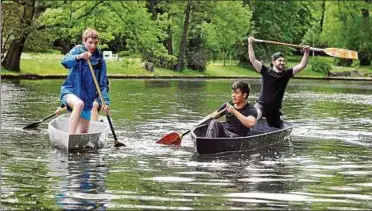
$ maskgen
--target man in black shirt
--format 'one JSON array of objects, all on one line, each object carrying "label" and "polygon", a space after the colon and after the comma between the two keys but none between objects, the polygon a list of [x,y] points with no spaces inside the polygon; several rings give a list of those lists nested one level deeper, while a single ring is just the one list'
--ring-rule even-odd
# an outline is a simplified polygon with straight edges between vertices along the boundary
[{"label": "man in black shirt", "polygon": [[210,122],[207,130],[206,137],[228,137],[247,136],[250,129],[255,125],[256,121],[257,113],[256,109],[247,102],[248,97],[250,92],[250,88],[249,84],[243,81],[236,81],[232,86],[232,101],[229,103],[225,103],[220,106],[212,115],[213,117],[218,112],[226,108],[225,115],[226,113],[226,122],[222,124],[219,120],[214,119]]},{"label": "man in black shirt", "polygon": [[272,55],[272,62],[270,67],[265,66],[261,62],[256,59],[253,47],[254,37],[250,36],[248,39],[248,51],[249,59],[253,66],[262,76],[262,86],[260,96],[255,106],[257,109],[258,116],[257,119],[258,121],[262,116],[266,117],[267,122],[269,126],[273,127],[282,128],[282,122],[280,117],[281,113],[280,110],[282,106],[282,102],[285,90],[287,86],[289,79],[301,71],[305,68],[308,62],[309,54],[310,50],[309,46],[304,46],[303,50],[304,54],[302,59],[300,63],[291,68],[285,68],[285,62],[284,55],[279,52]]}]

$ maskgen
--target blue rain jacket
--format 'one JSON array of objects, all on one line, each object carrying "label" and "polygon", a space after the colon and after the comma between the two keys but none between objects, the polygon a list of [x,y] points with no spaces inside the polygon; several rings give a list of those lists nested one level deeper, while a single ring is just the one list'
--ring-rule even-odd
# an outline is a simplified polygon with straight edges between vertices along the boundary
[{"label": "blue rain jacket", "polygon": [[[80,98],[84,103],[84,110],[92,110],[94,100],[98,97],[98,93],[96,88],[94,82],[88,63],[85,59],[76,60],[76,56],[87,51],[83,45],[78,45],[71,49],[69,53],[65,55],[61,62],[64,67],[69,69],[69,72],[67,78],[64,82],[61,87],[60,100],[67,94],[73,94]],[[110,101],[109,99],[108,92],[107,75],[106,64],[102,54],[99,49],[97,49],[92,55],[90,59],[98,82],[101,90],[103,99],[107,105],[110,105]],[[67,110],[71,111],[71,107],[67,106]],[[101,103],[100,99],[98,103]]]}]

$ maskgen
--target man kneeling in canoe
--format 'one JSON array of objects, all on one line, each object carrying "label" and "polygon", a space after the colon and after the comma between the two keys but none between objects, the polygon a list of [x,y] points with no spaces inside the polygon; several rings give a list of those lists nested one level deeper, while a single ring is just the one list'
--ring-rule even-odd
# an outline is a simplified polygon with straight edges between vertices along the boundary
[{"label": "man kneeling in canoe", "polygon": [[257,115],[257,111],[254,107],[249,104],[247,100],[250,93],[250,85],[245,82],[240,80],[233,83],[232,88],[232,101],[229,103],[223,103],[215,113],[216,113],[226,108],[225,115],[226,113],[226,121],[227,122],[223,123],[215,119],[210,122],[207,131],[206,136],[211,138],[216,137],[238,137],[247,136],[251,128],[255,126],[256,122]]},{"label": "man kneeling in canoe", "polygon": [[[99,40],[99,35],[96,30],[88,28],[84,32],[82,38],[83,44],[73,47],[68,54],[65,55],[61,62],[63,66],[69,70],[68,76],[61,87],[61,104],[65,105],[71,114],[68,127],[68,133],[72,134],[81,133],[88,133],[91,119],[91,111],[94,101],[98,96],[92,73],[99,77],[97,77],[99,87],[102,93],[105,104],[104,108],[101,109],[108,114],[110,102],[107,90],[108,87],[107,82],[107,73],[105,60],[98,46]],[[92,71],[91,73],[88,59],[92,65]],[[59,110],[55,111],[58,115]]]}]

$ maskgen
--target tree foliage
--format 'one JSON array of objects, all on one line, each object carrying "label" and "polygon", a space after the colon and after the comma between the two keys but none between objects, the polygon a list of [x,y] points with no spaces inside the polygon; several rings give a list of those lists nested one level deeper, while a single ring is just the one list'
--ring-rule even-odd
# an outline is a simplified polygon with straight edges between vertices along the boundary
[{"label": "tree foliage", "polygon": [[[89,1],[78,1],[8,0],[1,3],[2,14],[1,57],[3,66],[8,69],[18,71],[20,56],[23,51],[43,51],[55,47],[59,47],[62,53],[66,53],[73,46],[82,42],[81,37],[83,31],[88,27],[95,28],[101,35],[101,48],[112,50],[121,55],[137,54],[141,56],[142,60],[152,62],[156,65],[171,68],[180,69],[187,67],[191,69],[204,71],[209,60],[218,58],[225,61],[228,55],[235,59],[239,59],[241,64],[249,64],[247,57],[247,36],[252,35],[259,39],[270,40],[299,44],[308,44],[315,47],[327,47],[344,48],[359,51],[360,65],[370,65],[372,56],[371,19],[369,12],[372,8],[371,0],[345,1],[341,0],[333,1],[286,1],[282,0],[262,1],[253,0],[231,1],[166,1],[158,0],[136,1],[107,1],[103,0]],[[273,52],[280,51],[287,53],[299,53],[294,49],[276,45],[257,43],[255,47],[256,55],[259,59],[268,61]]]},{"label": "tree foliage", "polygon": [[326,7],[326,18],[323,32],[321,35],[321,41],[325,43],[329,46],[341,47],[358,51],[361,65],[371,65],[372,51],[372,37],[370,36],[372,32],[372,26],[371,19],[369,12],[372,8],[372,3],[369,1],[354,1],[352,2],[338,1],[335,3],[327,2]]},{"label": "tree foliage", "polygon": [[[304,1],[249,1],[248,3],[252,11],[252,31],[249,33],[258,39],[269,40],[299,44],[310,25],[312,15],[310,7],[311,3]],[[280,51],[288,54],[292,49],[280,46],[267,44],[257,44],[255,47],[256,57],[257,57],[263,60],[269,61],[270,57],[273,52]],[[241,64],[249,63],[247,60],[247,43],[243,43],[245,45],[240,47],[240,60]]]},{"label": "tree foliage", "polygon": [[[221,52],[223,56],[224,66],[225,64],[225,57],[226,53],[229,53],[238,42],[242,42],[249,32],[250,30],[251,20],[252,14],[248,6],[243,6],[242,2],[220,1],[216,3],[213,9],[209,14],[209,21],[203,21],[202,26],[203,39],[205,40],[206,46],[208,49]],[[233,13],[230,11],[234,11]]]}]

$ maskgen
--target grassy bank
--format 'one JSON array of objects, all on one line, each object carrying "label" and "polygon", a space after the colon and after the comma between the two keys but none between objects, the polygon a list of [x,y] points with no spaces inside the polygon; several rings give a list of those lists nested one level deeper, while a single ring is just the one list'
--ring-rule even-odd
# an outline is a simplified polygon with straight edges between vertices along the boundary
[{"label": "grassy bank", "polygon": [[[181,72],[177,72],[170,69],[155,67],[155,72],[150,72],[144,69],[142,63],[139,58],[126,57],[121,61],[107,61],[108,71],[108,75],[149,76],[240,76],[259,77],[260,75],[251,68],[245,68],[237,66],[235,61],[226,61],[226,66],[224,66],[222,61],[210,62],[207,67],[207,71],[201,72],[186,69]],[[63,55],[59,54],[46,54],[24,53],[21,60],[21,73],[15,73],[2,69],[1,74],[16,74],[14,75],[23,74],[52,75],[63,75],[67,74],[67,70],[60,64]],[[339,72],[350,71],[356,68],[360,73],[372,74],[372,67],[359,67],[355,68],[347,67],[337,67],[333,65],[333,57],[317,57],[316,59],[321,59],[332,66],[332,72]],[[315,58],[310,58],[308,66],[297,76],[310,77],[324,77],[324,75],[320,73],[312,71],[312,64]],[[292,56],[287,59],[287,66],[292,66],[300,62],[301,58],[300,56]]]}]

